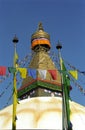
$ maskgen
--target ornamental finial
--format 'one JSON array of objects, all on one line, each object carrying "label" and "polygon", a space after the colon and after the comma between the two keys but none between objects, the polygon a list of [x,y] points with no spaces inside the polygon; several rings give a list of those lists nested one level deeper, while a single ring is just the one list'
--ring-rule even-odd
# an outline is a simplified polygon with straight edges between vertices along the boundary
[{"label": "ornamental finial", "polygon": [[44,31],[42,24],[42,22],[40,22],[38,26],[38,30],[43,30]]},{"label": "ornamental finial", "polygon": [[18,43],[19,40],[18,39],[16,36],[16,33],[15,35],[12,41],[13,41],[14,44]]},{"label": "ornamental finial", "polygon": [[62,45],[58,39],[58,42],[56,46],[57,49],[62,49]]}]

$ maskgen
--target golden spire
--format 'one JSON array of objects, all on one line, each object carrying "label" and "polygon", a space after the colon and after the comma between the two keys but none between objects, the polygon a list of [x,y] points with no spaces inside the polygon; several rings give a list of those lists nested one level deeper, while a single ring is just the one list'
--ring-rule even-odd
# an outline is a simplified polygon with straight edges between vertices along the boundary
[{"label": "golden spire", "polygon": [[41,45],[42,45],[47,48],[50,49],[51,45],[50,44],[50,35],[46,32],[44,31],[41,21],[38,25],[38,30],[34,33],[32,34],[31,39],[31,44],[32,50],[34,50],[36,46]]}]

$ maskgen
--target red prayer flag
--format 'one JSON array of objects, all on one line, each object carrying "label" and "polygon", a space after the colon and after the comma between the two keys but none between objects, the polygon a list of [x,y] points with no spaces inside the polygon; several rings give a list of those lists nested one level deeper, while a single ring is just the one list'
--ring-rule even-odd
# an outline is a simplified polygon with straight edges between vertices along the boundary
[{"label": "red prayer flag", "polygon": [[54,81],[55,80],[56,80],[57,75],[57,71],[55,70],[48,70],[51,75]]},{"label": "red prayer flag", "polygon": [[0,75],[2,76],[6,75],[6,67],[2,66],[0,66]]}]

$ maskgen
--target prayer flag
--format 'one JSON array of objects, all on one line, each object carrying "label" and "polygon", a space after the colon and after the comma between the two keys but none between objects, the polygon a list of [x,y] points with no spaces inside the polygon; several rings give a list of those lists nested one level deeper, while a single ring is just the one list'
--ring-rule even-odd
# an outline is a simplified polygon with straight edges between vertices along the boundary
[{"label": "prayer flag", "polygon": [[16,72],[16,68],[12,67],[8,67],[9,74],[10,73],[15,73]]},{"label": "prayer flag", "polygon": [[2,76],[6,75],[6,67],[4,66],[0,66],[0,75]]},{"label": "prayer flag", "polygon": [[79,73],[85,74],[85,71],[83,71]]},{"label": "prayer flag", "polygon": [[62,73],[62,82],[63,80],[62,85],[63,96],[64,102],[63,103],[64,113],[64,115],[66,111],[66,115],[65,116],[67,117],[68,129],[70,126],[69,127],[70,117],[70,107],[69,100],[70,94],[69,96],[70,85],[70,81],[69,76],[68,76],[66,67],[65,67],[63,59],[61,57],[60,61]]},{"label": "prayer flag", "polygon": [[69,72],[72,76],[74,78],[77,80],[78,78],[78,71],[76,70],[70,70]]},{"label": "prayer flag", "polygon": [[21,78],[26,78],[27,74],[27,69],[25,68],[17,68],[17,69],[20,73]]},{"label": "prayer flag", "polygon": [[42,80],[46,79],[46,76],[47,70],[44,70],[38,69],[38,71],[40,75],[41,79],[44,79]]},{"label": "prayer flag", "polygon": [[29,68],[28,71],[28,75],[32,77],[34,79],[36,79],[36,69],[33,69]]},{"label": "prayer flag", "polygon": [[56,80],[57,75],[57,71],[55,70],[48,70],[48,71],[51,75],[53,80]]},{"label": "prayer flag", "polygon": [[17,67],[18,65],[18,55],[16,51],[15,50],[14,59],[14,66]]}]

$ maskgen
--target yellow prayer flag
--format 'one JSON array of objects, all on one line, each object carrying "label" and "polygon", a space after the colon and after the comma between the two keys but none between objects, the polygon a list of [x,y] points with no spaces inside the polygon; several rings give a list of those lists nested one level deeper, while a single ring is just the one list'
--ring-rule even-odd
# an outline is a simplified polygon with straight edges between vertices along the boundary
[{"label": "yellow prayer flag", "polygon": [[76,70],[70,70],[69,72],[73,77],[74,78],[77,80],[78,78],[78,71]]},{"label": "yellow prayer flag", "polygon": [[14,57],[14,66],[17,67],[18,65],[17,66],[18,56],[17,52],[15,52]]},{"label": "yellow prayer flag", "polygon": [[27,69],[25,68],[17,68],[17,69],[20,73],[21,78],[26,78],[27,73]]}]

